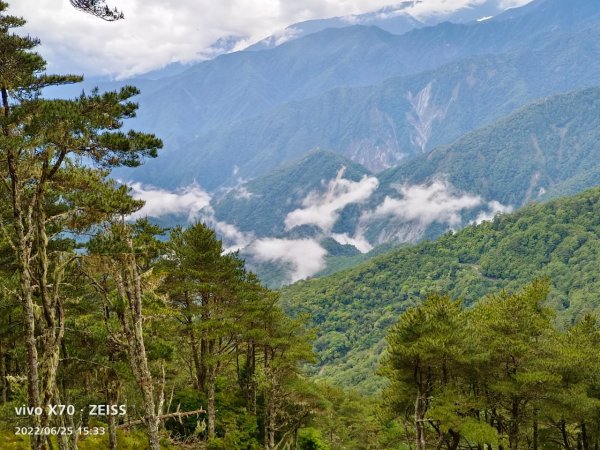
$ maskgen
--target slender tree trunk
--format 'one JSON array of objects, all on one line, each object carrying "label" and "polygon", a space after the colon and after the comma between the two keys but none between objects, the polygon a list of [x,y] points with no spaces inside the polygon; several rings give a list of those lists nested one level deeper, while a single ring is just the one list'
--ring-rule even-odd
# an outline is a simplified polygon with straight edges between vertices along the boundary
[{"label": "slender tree trunk", "polygon": [[243,368],[243,370],[240,370],[239,355],[238,347],[236,345],[236,355],[238,370],[238,383],[244,396],[247,411],[251,414],[256,415],[257,412],[256,395],[257,397],[255,376],[256,362],[256,347],[251,339],[246,345],[245,358]]},{"label": "slender tree trunk", "polygon": [[[77,447],[73,448],[70,441],[69,436],[65,433],[64,433],[57,436],[58,446],[59,450],[76,450]],[[58,426],[66,428],[67,424],[65,420],[66,418],[63,414],[57,417]],[[57,404],[62,404],[61,399],[60,393],[58,391],[58,387],[55,388],[56,391],[53,397]]]},{"label": "slender tree trunk", "polygon": [[[36,344],[34,304],[33,299],[33,290],[30,272],[31,241],[30,230],[25,228],[25,219],[30,224],[31,214],[26,214],[23,209],[21,183],[15,154],[13,150],[8,149],[6,156],[10,185],[13,219],[13,224],[15,231],[15,243],[16,255],[19,277],[19,296],[23,310],[24,338],[27,354],[28,401],[30,407],[41,407],[39,388],[38,363],[38,356]],[[10,114],[10,109],[7,86],[2,86],[1,91],[4,116],[8,118]],[[30,436],[31,448],[35,450],[45,448],[44,440],[39,436]],[[36,414],[32,419],[34,427],[40,426],[40,419]],[[3,131],[5,136],[9,137],[9,130],[4,126]]]},{"label": "slender tree trunk", "polygon": [[[273,388],[266,388],[264,395],[265,410],[264,413],[264,450],[273,450],[275,445],[275,435],[274,428],[275,428],[273,396]],[[270,369],[271,361],[271,356],[268,348],[265,348],[264,353],[264,362],[265,372],[268,373]]]},{"label": "slender tree trunk", "polygon": [[141,282],[133,250],[133,246],[130,241],[131,254],[125,256],[123,263],[124,269],[123,274],[117,272],[115,281],[120,295],[129,304],[129,315],[122,311],[120,318],[128,343],[128,352],[131,367],[142,394],[145,421],[148,433],[150,450],[160,450],[159,422],[161,404],[157,413],[154,397],[153,379],[149,368],[143,333],[142,298]]},{"label": "slender tree trunk", "polygon": [[449,433],[452,439],[451,440],[448,447],[449,450],[457,450],[459,446],[460,442],[460,435],[459,433],[454,431],[455,430],[449,430]]},{"label": "slender tree trunk", "polygon": [[7,394],[8,390],[7,375],[6,361],[3,344],[0,339],[0,377],[2,385],[1,388],[0,400],[0,404],[3,404],[7,402]]},{"label": "slender tree trunk", "polygon": [[[15,170],[15,174],[13,181],[13,202],[14,220],[17,238],[17,254],[18,270],[20,277],[19,294],[23,310],[24,338],[27,354],[27,370],[29,406],[34,408],[41,407],[38,366],[38,356],[36,336],[36,322],[34,310],[33,290],[29,268],[29,256],[31,252],[31,248],[25,233],[23,222],[23,215],[20,204],[20,194]],[[45,449],[44,440],[39,436],[32,435],[30,438],[32,450]],[[38,427],[42,424],[39,416],[34,415],[32,419],[34,427]]]},{"label": "slender tree trunk", "polygon": [[256,370],[256,347],[254,343],[250,343],[247,356],[249,359],[249,373],[248,375],[249,379],[248,400],[249,406],[249,410],[253,415],[257,415],[257,393],[255,376]]},{"label": "slender tree trunk", "polygon": [[581,434],[582,440],[583,450],[589,450],[589,445],[587,431],[586,423],[582,421],[581,426]]},{"label": "slender tree trunk", "polygon": [[216,417],[216,401],[215,403],[217,369],[216,364],[212,364],[208,371],[207,390],[207,408],[208,430],[208,435],[209,439],[215,438],[216,433],[215,429]]},{"label": "slender tree trunk", "polygon": [[419,385],[415,404],[415,420],[416,442],[415,442],[417,450],[425,450],[426,448],[425,423],[424,424],[425,411],[424,402],[426,401],[421,391],[421,387]]},{"label": "slender tree trunk", "polygon": [[200,346],[200,367],[198,373],[198,381],[200,385],[200,390],[205,393],[207,393],[206,385],[207,371],[208,373],[207,365],[207,361],[208,345],[206,335],[206,331],[201,332],[203,335],[201,339]]},{"label": "slender tree trunk", "polygon": [[518,400],[513,399],[512,403],[511,412],[511,421],[510,426],[509,441],[511,450],[518,450],[519,440],[519,421],[520,417],[519,404]]},{"label": "slender tree trunk", "polygon": [[[43,405],[61,404],[58,399],[59,391],[57,383],[57,378],[65,321],[63,304],[60,295],[60,290],[64,266],[61,261],[57,260],[49,283],[50,269],[50,262],[48,253],[49,241],[46,230],[45,195],[45,183],[48,164],[44,164],[40,181],[36,191],[33,214],[36,242],[36,259],[37,265],[34,278],[38,289],[44,315],[44,326],[41,334],[42,340],[42,357],[40,363],[41,394],[43,398]],[[50,425],[50,417],[44,413],[41,418],[41,426],[46,427]]]},{"label": "slender tree trunk", "polygon": [[533,427],[533,450],[538,450],[539,448],[539,431],[538,414],[538,410],[536,409],[534,410]]},{"label": "slender tree trunk", "polygon": [[565,450],[571,450],[571,446],[566,428],[566,425],[564,421],[560,421],[560,429],[563,440],[563,445],[564,443]]},{"label": "slender tree trunk", "polygon": [[[108,425],[109,445],[109,450],[117,450],[118,446],[116,428],[116,417],[110,413],[107,418]],[[117,383],[111,379],[107,384],[107,389],[106,393],[107,397],[107,401],[109,405],[117,405],[118,403]]]},{"label": "slender tree trunk", "polygon": [[194,365],[194,369],[196,373],[196,388],[199,390],[203,390],[203,385],[204,383],[202,371],[203,371],[200,359],[200,354],[198,342],[194,328],[193,319],[193,315],[191,309],[192,305],[187,291],[185,294],[185,300],[187,312],[186,316],[186,320],[191,347],[193,361]]}]

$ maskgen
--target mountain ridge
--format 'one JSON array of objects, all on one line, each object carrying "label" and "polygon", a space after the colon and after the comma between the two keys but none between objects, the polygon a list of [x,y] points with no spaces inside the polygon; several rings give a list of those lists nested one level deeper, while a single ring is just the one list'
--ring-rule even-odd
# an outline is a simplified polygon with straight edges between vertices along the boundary
[{"label": "mountain ridge", "polygon": [[515,213],[502,215],[492,221],[468,227],[456,233],[447,234],[439,239],[393,250],[355,267],[327,277],[300,282],[281,290],[282,302],[287,311],[295,315],[306,314],[317,331],[315,347],[319,359],[312,375],[333,383],[372,393],[382,388],[384,382],[375,376],[375,369],[385,347],[385,333],[403,311],[432,291],[446,291],[455,298],[462,298],[466,304],[503,289],[516,290],[536,278],[549,276],[553,283],[548,302],[558,313],[558,321],[564,324],[573,323],[587,313],[597,311],[600,303],[589,301],[600,288],[600,281],[596,275],[600,257],[600,187],[569,198],[563,198],[539,205],[528,205]]}]

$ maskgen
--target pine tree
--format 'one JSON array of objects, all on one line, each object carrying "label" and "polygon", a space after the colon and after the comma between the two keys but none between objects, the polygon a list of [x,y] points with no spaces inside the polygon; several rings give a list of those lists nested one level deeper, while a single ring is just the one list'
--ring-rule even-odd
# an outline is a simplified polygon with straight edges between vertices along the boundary
[{"label": "pine tree", "polygon": [[456,449],[460,440],[461,426],[452,426],[455,416],[466,406],[460,402],[460,378],[469,362],[468,357],[466,318],[458,301],[452,301],[448,295],[431,294],[419,305],[406,311],[388,334],[388,353],[384,361],[382,373],[388,377],[391,382],[384,395],[388,399],[386,403],[394,415],[402,417],[405,411],[412,409],[413,413],[409,421],[415,431],[415,445],[418,450],[427,449],[427,430],[430,425],[435,431],[440,445],[447,443],[448,448]]},{"label": "pine tree", "polygon": [[[40,43],[37,39],[14,35],[11,30],[24,24],[24,19],[4,14],[9,5],[0,1],[0,85],[3,113],[0,119],[1,133],[0,137],[2,185],[3,195],[8,200],[10,217],[4,217],[2,229],[14,253],[19,279],[17,295],[22,306],[27,354],[29,406],[43,408],[60,400],[56,380],[61,345],[65,330],[64,300],[60,292],[65,272],[77,257],[57,244],[63,231],[71,224],[78,229],[92,218],[106,217],[115,212],[102,210],[102,203],[93,205],[87,216],[84,207],[89,207],[90,191],[111,183],[105,179],[108,172],[103,170],[121,165],[136,166],[146,157],[155,157],[162,143],[154,136],[132,131],[125,133],[118,131],[124,119],[133,117],[137,106],[128,100],[139,92],[135,88],[127,87],[118,92],[83,94],[75,100],[47,100],[42,97],[42,88],[81,81],[81,77],[45,75],[45,60],[32,50]],[[47,414],[34,418],[35,426],[47,426],[50,420]],[[32,448],[44,448],[44,439],[32,435]],[[81,165],[83,160],[97,164],[98,170]],[[38,320],[35,313],[38,306],[43,310],[42,320]],[[77,185],[88,193],[77,196]]]}]

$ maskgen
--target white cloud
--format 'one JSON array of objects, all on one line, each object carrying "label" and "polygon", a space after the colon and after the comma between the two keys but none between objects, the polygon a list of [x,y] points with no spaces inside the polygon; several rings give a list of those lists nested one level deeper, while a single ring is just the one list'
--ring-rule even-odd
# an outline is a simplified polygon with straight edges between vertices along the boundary
[{"label": "white cloud", "polygon": [[326,232],[331,231],[341,212],[347,205],[363,203],[369,199],[379,184],[377,178],[365,176],[357,182],[343,178],[346,168],[342,167],[338,172],[336,178],[330,181],[323,193],[315,191],[311,192],[302,202],[303,208],[292,211],[285,218],[286,231],[301,225],[316,225]]},{"label": "white cloud", "polygon": [[[49,62],[51,71],[83,73],[90,75],[107,74],[125,77],[160,68],[174,62],[187,63],[204,59],[211,54],[210,46],[217,40],[230,36],[246,37],[244,45],[261,40],[294,23],[312,19],[358,14],[377,10],[395,1],[389,0],[180,0],[107,0],[108,5],[117,6],[125,13],[125,20],[109,23],[75,10],[67,0],[11,0],[11,13],[24,16],[29,22],[24,31],[42,39],[41,52]],[[423,0],[409,10],[418,17],[438,10],[445,14],[469,3],[479,3],[483,0]],[[527,0],[503,0],[507,7],[525,3]]]},{"label": "white cloud", "polygon": [[[433,15],[443,16],[465,7],[474,7],[486,3],[490,0],[424,0],[426,1],[415,2],[414,5],[406,9],[407,12],[418,19]],[[513,7],[521,6],[530,2],[532,0],[501,0],[495,3],[499,5],[501,9],[507,9]]]},{"label": "white cloud", "polygon": [[254,256],[258,262],[276,262],[290,265],[292,270],[288,281],[293,283],[311,276],[323,269],[326,265],[325,258],[327,251],[318,244],[315,240],[309,239],[290,240],[284,239],[267,238],[258,240],[251,244],[246,250]]},{"label": "white cloud", "polygon": [[357,248],[360,252],[365,253],[369,252],[373,247],[369,242],[362,234],[363,233],[358,232],[354,237],[350,237],[348,233],[340,234],[332,234],[331,237],[339,243],[343,245],[351,245]]},{"label": "white cloud", "polygon": [[382,203],[372,212],[366,213],[362,220],[370,220],[374,218],[390,217],[404,221],[414,221],[425,227],[435,222],[446,223],[451,226],[458,226],[461,222],[461,212],[480,206],[484,201],[478,196],[458,192],[446,181],[437,180],[428,185],[402,186],[397,187],[403,198],[398,199],[387,196]]},{"label": "white cloud", "polygon": [[187,62],[203,60],[203,53],[218,39],[228,36],[248,36],[248,42],[256,42],[293,23],[310,19],[367,11],[384,5],[387,0],[314,0],[310,1],[280,0],[108,0],[107,4],[118,7],[125,13],[125,20],[109,23],[75,10],[67,0],[12,0],[10,12],[26,17],[28,24],[25,31],[41,38],[43,43],[41,51],[50,63],[50,68],[55,71],[71,71],[89,74],[115,74],[124,77],[159,68],[173,62]]},{"label": "white cloud", "polygon": [[254,197],[255,195],[246,188],[248,187],[242,186],[237,186],[239,187],[235,188],[233,192],[236,199],[239,199],[248,200]]},{"label": "white cloud", "polygon": [[523,6],[524,5],[532,1],[530,0],[501,0],[500,5],[502,8],[506,9]]},{"label": "white cloud", "polygon": [[211,196],[198,185],[194,184],[176,191],[170,191],[155,187],[142,185],[141,183],[133,183],[128,186],[131,188],[133,197],[146,201],[144,207],[131,216],[132,220],[142,217],[152,217],[156,218],[169,215],[186,215],[190,221],[198,217],[205,208],[210,206]]},{"label": "white cloud", "polygon": [[134,220],[143,217],[158,218],[171,215],[176,216],[186,216],[188,221],[201,220],[215,230],[224,243],[226,252],[236,251],[250,244],[255,238],[253,234],[240,231],[234,225],[217,220],[211,204],[211,196],[197,184],[192,184],[176,191],[170,191],[152,186],[144,185],[140,183],[133,183],[129,185],[133,197],[145,201],[144,207],[129,217]]},{"label": "white cloud", "polygon": [[206,218],[206,222],[208,225],[213,227],[225,245],[225,253],[235,252],[244,248],[250,244],[255,238],[254,234],[240,231],[235,225],[220,221],[217,221],[214,217],[214,215],[211,210],[211,215]]},{"label": "white cloud", "polygon": [[492,201],[488,203],[488,211],[482,211],[475,220],[470,223],[474,223],[479,224],[485,221],[489,221],[493,220],[496,215],[504,213],[511,213],[515,209],[511,206],[504,205],[497,201]]}]

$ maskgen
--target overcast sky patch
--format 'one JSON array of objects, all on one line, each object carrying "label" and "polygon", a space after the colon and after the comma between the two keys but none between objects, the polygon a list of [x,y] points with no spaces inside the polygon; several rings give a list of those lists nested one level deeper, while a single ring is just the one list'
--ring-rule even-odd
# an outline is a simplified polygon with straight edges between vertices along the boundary
[{"label": "overcast sky patch", "polygon": [[[47,60],[51,71],[81,73],[88,75],[113,75],[123,78],[160,68],[174,62],[187,63],[199,61],[212,56],[211,45],[220,39],[234,36],[246,38],[243,45],[248,45],[279,32],[288,26],[305,20],[357,14],[373,11],[397,2],[390,0],[221,0],[109,0],[108,4],[117,6],[125,13],[125,20],[110,23],[73,9],[67,0],[11,0],[10,12],[24,17],[28,22],[24,31],[41,38],[43,44],[40,51]],[[433,11],[448,12],[472,3],[479,3],[484,0],[424,0],[408,10],[419,17]],[[527,3],[528,0],[504,0],[504,6],[509,7]],[[290,36],[282,35],[283,40]]]}]

